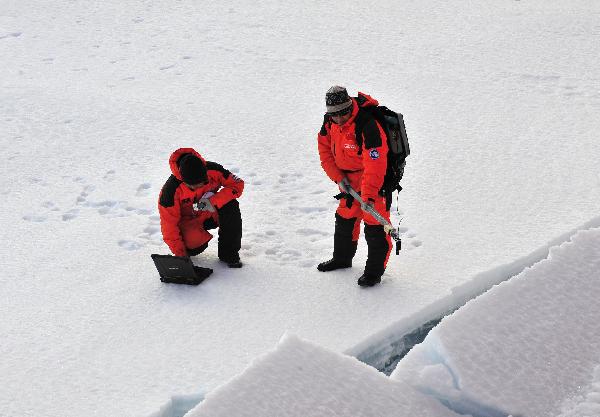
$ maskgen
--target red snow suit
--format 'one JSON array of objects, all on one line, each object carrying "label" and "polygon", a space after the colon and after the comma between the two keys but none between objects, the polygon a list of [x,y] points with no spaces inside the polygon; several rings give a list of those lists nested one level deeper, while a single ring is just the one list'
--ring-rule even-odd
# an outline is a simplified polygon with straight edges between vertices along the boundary
[{"label": "red snow suit", "polygon": [[[187,256],[187,249],[195,249],[207,243],[213,237],[205,228],[205,221],[218,225],[218,212],[196,211],[193,206],[205,195],[217,210],[232,200],[237,198],[242,194],[244,187],[244,182],[217,163],[204,160],[200,154],[191,148],[179,148],[170,157],[169,162],[172,173],[171,177],[167,180],[160,193],[158,205],[162,234],[165,242],[175,256]],[[201,159],[206,166],[208,184],[193,191],[182,181],[177,162],[183,155],[190,153]]]},{"label": "red snow suit", "polygon": [[[359,192],[364,201],[369,200],[373,201],[381,214],[386,214],[385,199],[379,193],[383,183],[386,171],[388,146],[384,130],[374,118],[363,127],[362,149],[360,149],[355,135],[355,120],[359,110],[357,101],[353,98],[353,106],[351,118],[341,126],[334,123],[325,123],[318,135],[318,148],[322,167],[330,178],[337,183],[345,176],[348,178],[353,188]],[[346,210],[346,203],[343,199],[337,211],[344,218],[357,217]],[[359,93],[367,99],[366,105],[378,105],[377,101],[369,96]],[[372,216],[365,215],[365,223],[374,225],[378,224]]]},{"label": "red snow suit", "polygon": [[[324,170],[330,179],[337,183],[345,176],[349,180],[351,185],[361,196],[364,201],[372,200],[375,209],[389,221],[390,213],[386,206],[386,200],[379,192],[383,185],[387,167],[387,157],[388,147],[385,132],[374,118],[365,124],[362,131],[362,146],[360,150],[356,137],[356,118],[360,108],[353,97],[352,112],[350,119],[342,125],[325,121],[318,135],[318,147],[321,164]],[[357,241],[359,236],[361,219],[368,225],[375,225],[379,224],[372,216],[362,211],[359,203],[353,201],[351,207],[347,207],[347,200],[342,198],[336,212],[345,219],[357,218],[353,232],[353,240]],[[378,106],[378,101],[367,95],[359,92],[366,100],[363,106]],[[391,238],[387,236],[388,244],[391,249]]]}]

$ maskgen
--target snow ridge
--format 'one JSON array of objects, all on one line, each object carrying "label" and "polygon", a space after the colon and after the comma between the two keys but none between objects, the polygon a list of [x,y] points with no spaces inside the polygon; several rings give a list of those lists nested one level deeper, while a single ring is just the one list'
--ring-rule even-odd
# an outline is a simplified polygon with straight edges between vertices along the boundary
[{"label": "snow ridge", "polygon": [[275,350],[255,360],[242,374],[207,395],[207,399],[189,413],[189,417],[227,417],[231,416],[244,417],[278,417],[282,416],[293,417],[368,417],[375,416],[384,417],[411,416],[418,415],[422,417],[459,417],[446,409],[434,399],[427,397],[403,382],[393,380],[355,359],[323,348],[286,333],[281,340]]},{"label": "snow ridge", "polygon": [[[600,346],[599,323],[588,320],[600,314],[597,301],[600,296],[597,274],[600,263],[600,228],[580,231],[571,240],[551,249],[548,258],[524,271],[509,281],[501,283],[444,319],[427,337],[421,345],[415,347],[399,364],[390,378],[405,381],[421,392],[437,398],[450,409],[461,414],[470,414],[478,417],[525,416],[554,417],[562,401],[566,416],[578,410],[597,410],[598,353]],[[589,381],[588,375],[595,366],[595,379],[583,393],[580,388]]]},{"label": "snow ridge", "polygon": [[550,249],[569,241],[577,234],[583,231],[600,227],[600,215],[590,220],[568,232],[560,235],[531,253],[512,262],[475,275],[472,279],[460,286],[453,288],[450,295],[439,300],[414,315],[404,318],[345,351],[348,355],[353,356],[387,374],[393,372],[393,366],[401,360],[410,350],[415,345],[423,340],[427,334],[442,318],[451,314],[469,301],[485,293],[493,287],[510,279],[548,257]]}]

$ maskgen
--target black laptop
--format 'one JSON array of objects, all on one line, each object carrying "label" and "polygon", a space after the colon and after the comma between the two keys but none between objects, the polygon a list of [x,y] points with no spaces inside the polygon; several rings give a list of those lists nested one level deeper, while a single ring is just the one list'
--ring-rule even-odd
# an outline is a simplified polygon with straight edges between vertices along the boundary
[{"label": "black laptop", "polygon": [[167,283],[194,285],[200,284],[212,271],[211,269],[194,266],[189,257],[180,257],[169,255],[152,254],[151,256],[159,273],[161,281]]}]

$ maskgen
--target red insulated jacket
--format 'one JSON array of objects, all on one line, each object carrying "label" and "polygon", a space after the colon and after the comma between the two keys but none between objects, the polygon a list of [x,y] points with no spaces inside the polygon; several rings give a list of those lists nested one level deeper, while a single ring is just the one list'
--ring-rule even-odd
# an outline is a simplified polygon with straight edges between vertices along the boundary
[{"label": "red insulated jacket", "polygon": [[[171,155],[169,161],[172,174],[163,186],[159,198],[158,206],[160,217],[162,234],[165,242],[176,256],[186,256],[186,248],[181,233],[180,224],[207,213],[195,211],[193,205],[197,202],[207,193],[215,193],[209,199],[212,205],[218,209],[242,194],[244,187],[244,182],[217,163],[204,160],[200,154],[191,148],[180,148]],[[204,162],[207,170],[208,183],[204,186],[192,191],[182,180],[177,163],[182,156],[189,153],[193,154]]]},{"label": "red insulated jacket", "polygon": [[[359,110],[356,100],[352,97],[353,103],[352,115],[349,120],[341,126],[333,123],[326,117],[318,136],[318,148],[322,167],[331,180],[337,183],[345,176],[349,178],[353,188],[360,192],[362,197],[365,201],[369,199],[375,200],[382,186],[386,172],[388,146],[384,130],[374,118],[370,118],[362,130],[362,146],[360,150],[356,137],[356,120]],[[378,102],[370,96],[360,93],[366,100],[363,106],[377,106]]]}]

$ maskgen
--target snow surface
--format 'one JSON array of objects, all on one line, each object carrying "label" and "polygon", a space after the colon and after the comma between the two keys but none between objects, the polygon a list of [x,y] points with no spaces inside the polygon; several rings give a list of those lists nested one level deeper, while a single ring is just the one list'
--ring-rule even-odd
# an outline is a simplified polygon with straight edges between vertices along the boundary
[{"label": "snow surface", "polygon": [[[599,226],[600,180],[597,162],[600,158],[599,2],[580,0],[483,1],[454,4],[442,1],[358,3],[349,8],[347,2],[253,2],[242,0],[219,4],[125,1],[47,3],[0,1],[0,122],[2,221],[0,231],[3,271],[0,283],[0,416],[146,416],[208,393],[244,370],[258,356],[272,349],[286,331],[333,351],[359,355],[442,314],[542,258],[553,243],[567,232]],[[336,189],[320,169],[315,138],[321,122],[324,92],[335,82],[370,94],[405,114],[412,150],[394,223],[402,217],[403,253],[392,257],[382,285],[366,291],[355,286],[367,254],[362,240],[353,270],[324,275],[314,267],[331,254]],[[160,284],[149,254],[169,252],[161,239],[155,200],[169,173],[167,156],[180,146],[191,146],[246,180],[246,190],[240,201],[244,219],[243,270],[229,271],[218,264],[214,245],[195,262],[215,268],[215,274],[198,288]]]},{"label": "snow surface", "polygon": [[562,405],[562,413],[557,417],[592,417],[600,415],[600,366],[597,366],[594,370],[591,382],[585,386],[580,388],[579,392],[571,398],[565,400]]},{"label": "snow surface", "polygon": [[190,417],[252,416],[273,417],[281,416],[298,417],[310,416],[319,417],[331,416],[342,417],[398,416],[447,417],[458,416],[444,407],[434,398],[421,394],[405,383],[394,381],[370,367],[353,358],[329,351],[288,334],[280,341],[275,350],[253,361],[249,368],[229,383],[208,394],[205,401],[185,416]]},{"label": "snow surface", "polygon": [[[453,314],[445,318],[428,335],[423,343],[415,347],[400,362],[391,377],[408,383],[423,392],[440,399],[461,414],[492,417],[501,415],[553,417],[561,413],[561,404],[571,402],[574,395],[587,396],[585,400],[568,407],[567,415],[577,415],[584,410],[595,410],[592,401],[598,400],[594,385],[588,390],[581,390],[597,377],[595,369],[600,363],[600,271],[600,229],[579,232],[572,240],[552,249],[548,258],[468,303]],[[596,401],[595,406],[596,416],[599,409]]]},{"label": "snow surface", "polygon": [[[599,379],[600,367],[600,305],[597,301],[600,297],[600,228],[577,233],[571,241],[552,248],[547,258],[481,295],[442,320],[399,364],[390,379],[355,359],[329,351],[291,336],[285,336],[274,351],[256,360],[239,376],[208,394],[205,400],[186,416],[192,417],[211,416],[357,416],[470,415],[480,417],[512,416],[561,417],[597,417],[600,410]],[[173,416],[167,412],[158,416]]]}]

